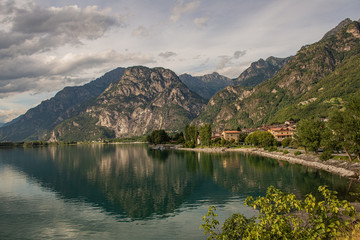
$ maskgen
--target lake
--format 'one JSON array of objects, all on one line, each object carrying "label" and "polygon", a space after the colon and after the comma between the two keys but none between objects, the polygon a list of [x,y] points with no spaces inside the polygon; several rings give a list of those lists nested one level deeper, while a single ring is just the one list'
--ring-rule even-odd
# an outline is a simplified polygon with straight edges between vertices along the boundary
[{"label": "lake", "polygon": [[273,185],[281,190],[294,193],[301,198],[310,193],[317,195],[317,186],[325,185],[339,193],[339,197],[351,200],[348,192],[359,192],[359,185],[339,176],[305,167],[267,158],[235,152],[219,153],[204,153],[180,151],[161,151],[148,149],[147,145],[137,144],[112,145],[91,144],[74,146],[59,146],[39,148],[22,148],[0,149],[0,239],[207,239],[199,228],[203,216],[211,205],[215,205],[221,221],[235,212],[240,212],[249,217],[255,214],[254,210],[243,205],[247,196],[264,196],[269,185]]}]

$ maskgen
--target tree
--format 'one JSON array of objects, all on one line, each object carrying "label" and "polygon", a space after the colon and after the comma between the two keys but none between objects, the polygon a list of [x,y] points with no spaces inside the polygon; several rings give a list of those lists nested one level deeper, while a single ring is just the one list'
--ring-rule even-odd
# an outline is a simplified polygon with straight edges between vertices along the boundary
[{"label": "tree", "polygon": [[323,122],[319,120],[303,119],[305,120],[301,120],[297,126],[297,132],[295,135],[295,139],[299,146],[303,146],[305,148],[305,152],[307,152],[307,150],[313,151],[317,154],[321,144],[321,143],[323,139],[325,131],[324,132],[325,128],[324,122]]},{"label": "tree", "polygon": [[345,110],[346,111],[342,112],[338,110],[332,113],[329,118],[329,126],[332,131],[334,136],[335,142],[339,143],[344,150],[347,154],[350,160],[352,160],[351,153],[354,153],[360,161],[360,97],[352,97],[349,101],[345,106]]},{"label": "tree", "polygon": [[197,127],[194,125],[186,125],[185,128],[185,140],[186,142],[190,142],[195,145],[196,145],[197,141],[198,133]]},{"label": "tree", "polygon": [[290,146],[290,144],[292,141],[292,137],[288,137],[286,138],[281,141],[281,145],[284,147],[286,147]]},{"label": "tree", "polygon": [[269,132],[261,131],[257,131],[248,135],[245,139],[245,143],[249,145],[252,145],[260,147],[266,147],[273,146],[274,144],[275,139],[273,135]]},{"label": "tree", "polygon": [[[298,200],[294,194],[286,194],[270,185],[267,191],[266,196],[255,199],[248,197],[245,202],[246,205],[259,210],[259,214],[251,218],[247,218],[243,215],[239,213],[235,213],[229,218],[225,220],[220,232],[216,231],[218,225],[220,224],[214,211],[216,210],[214,206],[210,207],[208,212],[203,218],[203,224],[199,227],[204,229],[204,234],[210,234],[209,239],[328,239],[339,238],[343,233],[343,231],[349,231],[353,219],[355,219],[356,211],[347,200],[341,201],[337,198],[336,192],[330,190],[325,186],[320,186],[318,189],[322,196],[322,200],[316,200],[314,196],[310,194],[306,196],[304,200]],[[308,219],[301,219],[295,214],[291,214],[299,211],[308,212]]]},{"label": "tree", "polygon": [[181,133],[176,133],[172,139],[174,141],[178,144],[180,144],[185,143],[184,136],[183,132],[179,132]]},{"label": "tree", "polygon": [[210,124],[206,124],[200,127],[200,137],[201,145],[206,146],[210,146],[212,130],[211,131],[211,126]]},{"label": "tree", "polygon": [[147,136],[147,141],[152,144],[159,144],[163,143],[168,142],[170,138],[169,137],[165,130],[153,130],[152,133]]}]

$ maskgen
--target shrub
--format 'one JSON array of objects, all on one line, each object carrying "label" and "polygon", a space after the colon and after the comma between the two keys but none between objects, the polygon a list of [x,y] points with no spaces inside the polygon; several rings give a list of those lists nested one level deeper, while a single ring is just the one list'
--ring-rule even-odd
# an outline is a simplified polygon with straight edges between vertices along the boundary
[{"label": "shrub", "polygon": [[286,138],[281,141],[281,145],[284,147],[286,147],[290,146],[291,142],[292,142],[292,138],[290,137],[288,137]]},{"label": "shrub", "polygon": [[185,141],[184,147],[187,148],[195,148],[195,143],[191,141],[187,141],[186,143]]},{"label": "shrub", "polygon": [[325,151],[323,152],[319,155],[319,159],[323,161],[329,160],[332,156],[332,155],[329,151]]},{"label": "shrub", "polygon": [[294,154],[296,156],[300,155],[301,154],[303,153],[300,151],[295,151]]},{"label": "shrub", "polygon": [[275,146],[271,146],[269,147],[265,147],[264,150],[266,150],[270,152],[272,152],[277,151],[277,147]]},{"label": "shrub", "polygon": [[289,151],[288,150],[284,150],[283,153],[285,155],[289,153]]},{"label": "shrub", "polygon": [[[248,196],[244,204],[260,211],[258,215],[248,219],[241,214],[235,213],[222,224],[221,231],[216,231],[219,222],[215,213],[215,207],[211,206],[208,212],[203,218],[203,224],[199,227],[204,229],[204,234],[210,234],[209,239],[332,239],[341,236],[344,231],[349,231],[351,222],[355,217],[356,212],[353,206],[346,200],[342,201],[338,200],[336,192],[330,190],[325,186],[320,186],[318,189],[322,196],[322,200],[318,201],[310,194],[306,196],[304,200],[298,200],[294,194],[286,194],[270,185],[267,191],[266,197],[260,197],[255,200]],[[308,220],[298,218],[293,212],[302,211],[308,213]]]}]

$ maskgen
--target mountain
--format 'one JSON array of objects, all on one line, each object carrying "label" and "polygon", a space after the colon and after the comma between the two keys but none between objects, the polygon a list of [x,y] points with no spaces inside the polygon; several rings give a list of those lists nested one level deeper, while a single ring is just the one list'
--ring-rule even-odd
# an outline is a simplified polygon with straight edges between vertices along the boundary
[{"label": "mountain", "polygon": [[211,122],[216,129],[233,128],[240,126],[258,126],[275,122],[281,122],[290,118],[295,118],[299,119],[314,116],[325,116],[335,108],[341,108],[348,97],[360,93],[359,88],[360,67],[359,63],[360,51],[360,24],[357,20],[337,29],[329,34],[325,34],[327,37],[316,43],[301,48],[293,58],[272,78],[263,82],[252,89],[240,86],[228,87],[214,95],[210,100],[204,111],[194,122],[198,123]]},{"label": "mountain", "polygon": [[185,74],[179,75],[180,80],[189,88],[194,92],[206,99],[210,99],[214,94],[220,90],[224,89],[227,86],[232,84],[232,80],[215,72],[214,73],[205,75],[203,76],[192,76],[188,74]]},{"label": "mountain", "polygon": [[193,91],[199,95],[206,99],[210,99],[214,94],[228,86],[233,85],[240,85],[246,87],[253,87],[271,78],[281,69],[289,62],[292,57],[282,58],[273,57],[271,56],[265,60],[261,59],[253,63],[235,79],[231,79],[221,75],[216,72],[202,76],[192,76],[188,74],[183,74],[179,76],[180,80]]},{"label": "mountain", "polygon": [[346,26],[350,24],[351,22],[352,24],[352,20],[348,18],[345,19],[339,23],[336,27],[327,32],[320,41],[325,41],[334,36]]},{"label": "mountain", "polygon": [[124,72],[125,68],[117,68],[107,73],[103,76],[82,86],[66,87],[57,93],[53,98],[44,101],[37,106],[29,110],[24,114],[15,119],[4,126],[0,128],[0,141],[13,141],[32,140],[43,139],[45,135],[57,125],[63,121],[74,116],[78,115],[81,111],[85,109],[90,102],[98,97],[111,83],[120,79]]},{"label": "mountain", "polygon": [[152,129],[182,130],[185,124],[189,123],[201,113],[205,107],[206,101],[183,84],[174,72],[163,68],[150,68],[140,66],[127,68],[122,77],[118,82],[113,83],[83,112],[77,116],[63,122],[52,131],[50,137],[50,141],[61,140],[96,140],[100,138],[113,137],[126,137],[143,135],[149,133]]},{"label": "mountain", "polygon": [[265,60],[261,59],[257,61],[252,63],[249,68],[242,72],[238,78],[234,79],[232,85],[240,85],[246,87],[253,87],[271,78],[289,62],[292,57],[282,58],[278,58],[271,56]]}]

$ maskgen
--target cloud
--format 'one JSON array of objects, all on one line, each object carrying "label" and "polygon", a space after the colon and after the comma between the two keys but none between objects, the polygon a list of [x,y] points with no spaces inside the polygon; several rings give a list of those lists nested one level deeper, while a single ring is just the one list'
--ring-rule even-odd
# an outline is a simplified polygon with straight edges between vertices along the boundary
[{"label": "cloud", "polygon": [[163,52],[158,55],[161,57],[167,59],[169,58],[178,55],[176,53],[169,51],[165,52]]},{"label": "cloud", "polygon": [[138,36],[145,37],[149,36],[149,30],[143,26],[139,26],[139,27],[134,30],[133,29],[132,35],[134,36]]},{"label": "cloud", "polygon": [[238,66],[234,66],[234,62],[233,61],[238,59],[245,55],[246,55],[246,50],[238,50],[234,52],[232,56],[222,55],[224,56],[220,56],[217,58],[220,58],[219,62],[218,62],[216,71],[217,71],[220,73],[229,75],[234,76],[235,71],[239,72],[239,68]]},{"label": "cloud", "polygon": [[6,2],[0,6],[5,8],[0,11],[2,21],[7,23],[6,29],[1,29],[0,53],[0,57],[11,57],[19,55],[30,55],[41,52],[45,52],[58,47],[66,45],[76,45],[81,44],[83,40],[94,40],[103,36],[111,27],[125,27],[125,22],[121,17],[110,15],[109,10],[99,10],[97,6],[89,6],[82,9],[77,6],[53,7],[47,8],[41,7],[33,3],[19,6],[13,3]]},{"label": "cloud", "polygon": [[208,17],[205,17],[201,18],[195,18],[194,21],[193,21],[195,25],[199,28],[206,26],[207,26],[207,24],[209,20],[209,18]]},{"label": "cloud", "polygon": [[0,123],[5,123],[10,121],[17,117],[25,112],[25,109],[20,110],[10,109],[4,109],[6,110],[0,109]]},{"label": "cloud", "polygon": [[67,53],[59,54],[56,50],[82,45],[86,40],[86,44],[101,37],[113,27],[122,28],[126,26],[125,22],[122,17],[110,14],[110,10],[101,10],[96,6],[89,6],[82,8],[75,5],[60,7],[42,7],[31,1],[21,4],[16,1],[8,1],[0,3],[0,24],[0,98],[27,91],[36,92],[43,90],[48,91],[64,87],[64,81],[78,82],[84,79],[75,76],[82,73],[87,69],[97,69],[115,61],[138,64],[151,62],[155,61],[151,57],[136,53],[120,54],[112,50],[94,51],[90,53],[75,54]]},{"label": "cloud", "polygon": [[244,51],[235,51],[233,55],[234,60],[235,59],[238,59],[246,54],[246,50],[242,50]]},{"label": "cloud", "polygon": [[105,68],[115,63],[122,63],[122,66],[129,65],[141,65],[155,63],[154,58],[150,55],[143,54],[138,52],[133,52],[121,54],[113,50],[83,54],[75,54],[69,53],[64,56],[60,57],[45,58],[41,60],[36,57],[30,56],[22,56],[15,59],[7,60],[0,60],[0,99],[14,94],[29,91],[35,92],[48,91],[52,91],[56,89],[60,89],[65,85],[72,85],[81,83],[85,80],[90,81],[81,77],[77,77],[87,73],[83,70],[90,69],[93,71]]},{"label": "cloud", "polygon": [[194,11],[198,8],[199,8],[200,4],[201,1],[199,0],[192,1],[188,3],[186,3],[185,5],[184,0],[178,0],[176,6],[173,8],[172,13],[170,17],[170,21],[173,22],[177,22],[183,14],[190,13]]}]

